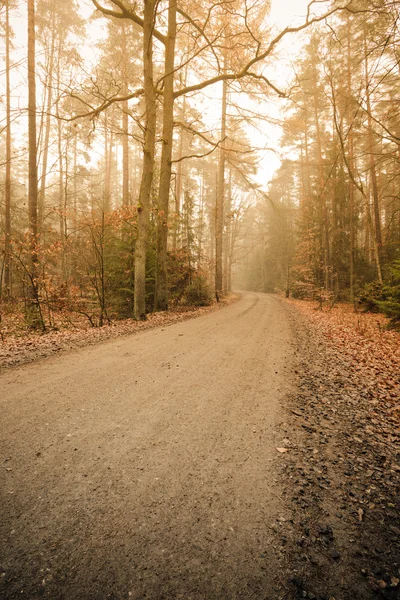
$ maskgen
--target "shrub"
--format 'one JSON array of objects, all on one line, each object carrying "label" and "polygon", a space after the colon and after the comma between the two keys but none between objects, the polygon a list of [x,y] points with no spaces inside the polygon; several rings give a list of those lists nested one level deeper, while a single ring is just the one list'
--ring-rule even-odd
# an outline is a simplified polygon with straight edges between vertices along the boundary
[{"label": "shrub", "polygon": [[390,271],[391,277],[391,281],[390,285],[384,285],[382,292],[383,299],[376,300],[379,308],[384,314],[390,318],[390,325],[395,328],[400,328],[400,259],[393,261]]},{"label": "shrub", "polygon": [[381,312],[390,318],[390,327],[400,328],[400,259],[396,259],[392,264],[389,271],[389,282],[385,284],[381,284],[376,282],[366,285],[359,296],[358,302],[365,311],[372,312]]},{"label": "shrub", "polygon": [[209,306],[212,302],[212,296],[211,292],[210,287],[206,279],[203,275],[197,273],[193,281],[189,285],[186,290],[185,298],[186,304],[194,306]]}]

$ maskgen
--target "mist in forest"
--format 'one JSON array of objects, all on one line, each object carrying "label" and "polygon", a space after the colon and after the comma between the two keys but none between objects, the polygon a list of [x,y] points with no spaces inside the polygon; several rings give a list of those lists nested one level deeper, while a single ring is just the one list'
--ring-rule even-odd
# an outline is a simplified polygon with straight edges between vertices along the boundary
[{"label": "mist in forest", "polygon": [[[23,316],[25,325],[42,330],[81,320],[94,327],[123,318],[145,320],[148,313],[185,305],[203,306],[230,294],[233,288],[290,294],[296,297],[349,300],[374,296],[384,303],[399,274],[400,221],[399,176],[399,1],[379,0],[372,5],[361,0],[310,2],[285,30],[272,22],[269,3],[262,0],[238,0],[222,3],[167,0],[85,2],[47,0],[5,1],[0,11],[3,48],[1,123],[0,285],[2,306]],[[268,160],[277,167],[272,174],[265,167]]]}]

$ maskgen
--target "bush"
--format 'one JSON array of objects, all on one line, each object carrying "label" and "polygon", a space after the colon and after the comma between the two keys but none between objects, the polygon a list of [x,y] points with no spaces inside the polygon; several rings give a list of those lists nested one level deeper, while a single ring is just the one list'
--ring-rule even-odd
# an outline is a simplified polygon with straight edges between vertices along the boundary
[{"label": "bush", "polygon": [[210,288],[208,283],[205,277],[200,274],[196,274],[195,278],[192,282],[186,289],[185,298],[186,304],[193,306],[209,306],[212,302],[212,297]]},{"label": "bush", "polygon": [[376,302],[379,308],[384,314],[390,318],[390,325],[395,328],[400,328],[400,259],[394,261],[390,270],[391,278],[391,284],[384,286],[382,291],[383,299]]},{"label": "bush", "polygon": [[383,290],[383,285],[377,282],[373,282],[366,285],[358,292],[357,297],[358,295],[357,302],[361,309],[367,312],[371,312],[375,313],[380,312],[378,302],[384,299]]},{"label": "bush", "polygon": [[396,328],[400,328],[400,258],[393,262],[389,272],[390,282],[386,284],[380,284],[376,282],[366,285],[364,289],[360,294],[358,302],[366,312],[381,312],[390,318],[390,326]]}]

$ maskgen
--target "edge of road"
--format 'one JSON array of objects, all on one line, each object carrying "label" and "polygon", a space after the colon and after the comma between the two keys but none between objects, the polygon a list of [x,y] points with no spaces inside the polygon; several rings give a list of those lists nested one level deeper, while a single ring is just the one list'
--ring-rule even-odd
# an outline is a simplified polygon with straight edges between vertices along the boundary
[{"label": "edge of road", "polygon": [[93,328],[82,330],[51,331],[44,334],[31,333],[17,338],[13,336],[4,340],[0,346],[0,375],[11,369],[64,353],[106,342],[118,338],[141,333],[152,329],[166,327],[185,321],[198,318],[223,309],[239,301],[243,296],[242,291],[236,291],[209,306],[201,307],[192,307],[187,310],[150,313],[146,321],[135,321],[131,319],[127,319],[99,328]]}]

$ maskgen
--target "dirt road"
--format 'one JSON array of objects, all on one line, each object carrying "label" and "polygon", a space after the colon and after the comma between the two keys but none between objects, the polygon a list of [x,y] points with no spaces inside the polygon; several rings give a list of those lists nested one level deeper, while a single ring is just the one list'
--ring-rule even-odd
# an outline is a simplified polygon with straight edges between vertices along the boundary
[{"label": "dirt road", "polygon": [[279,514],[280,493],[274,482],[273,458],[277,455],[276,446],[285,446],[279,428],[286,394],[291,388],[295,349],[285,307],[276,297],[246,292],[238,302],[218,312],[194,320],[116,340],[11,370],[1,377],[1,475],[2,513],[0,546],[1,596],[5,598],[98,599],[112,598],[193,599],[277,598],[277,573],[270,527]]}]

